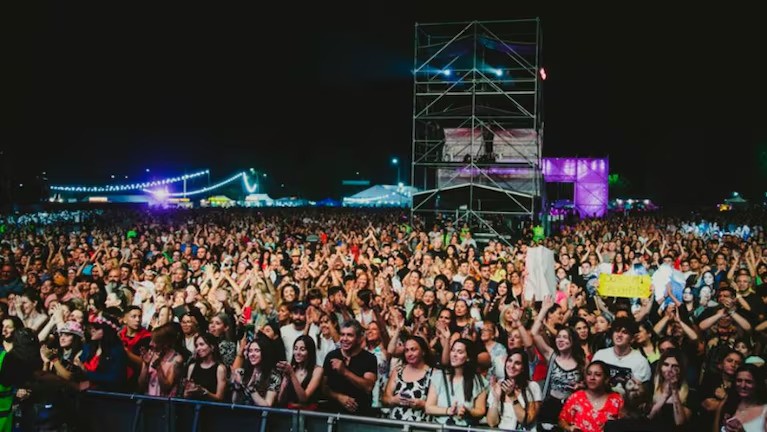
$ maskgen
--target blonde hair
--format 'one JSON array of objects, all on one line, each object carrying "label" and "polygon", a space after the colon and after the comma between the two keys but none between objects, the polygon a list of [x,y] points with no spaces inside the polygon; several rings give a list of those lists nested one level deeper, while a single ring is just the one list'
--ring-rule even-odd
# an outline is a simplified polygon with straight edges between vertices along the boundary
[{"label": "blonde hair", "polygon": [[157,276],[154,280],[155,287],[155,291],[163,295],[172,291],[172,287],[169,275],[162,274]]}]

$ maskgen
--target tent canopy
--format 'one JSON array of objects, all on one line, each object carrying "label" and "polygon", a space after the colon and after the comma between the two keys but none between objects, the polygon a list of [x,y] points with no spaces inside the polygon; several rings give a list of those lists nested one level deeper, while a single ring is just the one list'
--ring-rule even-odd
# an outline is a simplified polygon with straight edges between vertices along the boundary
[{"label": "tent canopy", "polygon": [[343,199],[343,206],[390,206],[403,207],[410,206],[411,198],[415,188],[408,186],[386,185],[376,185]]}]

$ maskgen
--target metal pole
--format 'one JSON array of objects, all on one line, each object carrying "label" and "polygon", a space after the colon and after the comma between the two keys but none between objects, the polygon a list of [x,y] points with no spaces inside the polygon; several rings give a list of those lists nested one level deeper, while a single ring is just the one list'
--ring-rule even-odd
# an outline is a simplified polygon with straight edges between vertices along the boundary
[{"label": "metal pole", "polygon": [[197,431],[199,427],[199,422],[200,412],[202,405],[196,403],[195,407],[193,421],[192,428],[192,432],[197,432]]},{"label": "metal pole", "polygon": [[[416,119],[417,105],[417,80],[416,71],[418,67],[418,42],[419,24],[415,22],[414,31],[414,47],[413,70],[413,104],[412,119],[411,142],[411,182],[410,186],[415,186],[415,174],[417,153],[416,142],[417,137],[416,130],[417,123]],[[414,216],[415,217],[412,194],[411,196],[410,203],[409,225],[415,226]],[[426,190],[426,186],[425,182],[426,178],[426,174],[424,170],[424,181],[423,190]]]},{"label": "metal pole", "polygon": [[143,401],[142,399],[138,399],[137,401],[136,399],[136,406],[133,420],[132,431],[135,432],[139,430],[139,428],[142,412],[142,407]]}]

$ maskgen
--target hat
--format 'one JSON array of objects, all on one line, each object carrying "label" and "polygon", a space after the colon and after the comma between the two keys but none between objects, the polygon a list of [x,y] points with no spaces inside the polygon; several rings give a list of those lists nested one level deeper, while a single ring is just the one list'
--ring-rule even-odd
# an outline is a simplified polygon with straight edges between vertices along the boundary
[{"label": "hat", "polygon": [[300,257],[301,255],[301,254],[300,250],[296,248],[297,249],[293,249],[290,254],[291,257],[295,256],[296,257]]},{"label": "hat", "polygon": [[304,312],[306,311],[307,305],[303,302],[295,302],[290,305],[289,310],[291,313],[296,312]]},{"label": "hat", "polygon": [[80,323],[76,321],[67,321],[58,331],[59,334],[69,334],[77,336],[83,339],[84,335],[82,327]]},{"label": "hat", "polygon": [[54,293],[50,293],[44,300],[44,308],[47,309],[48,309],[52,301],[58,301],[58,296]]}]

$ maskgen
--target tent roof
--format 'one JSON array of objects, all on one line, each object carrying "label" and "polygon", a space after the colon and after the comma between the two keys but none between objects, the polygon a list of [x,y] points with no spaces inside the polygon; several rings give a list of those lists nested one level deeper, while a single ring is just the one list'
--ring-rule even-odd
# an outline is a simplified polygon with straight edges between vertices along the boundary
[{"label": "tent roof", "polygon": [[346,198],[361,199],[382,198],[392,199],[396,199],[399,197],[405,198],[409,200],[413,192],[415,192],[415,188],[408,186],[400,187],[396,185],[376,185],[355,194]]}]

